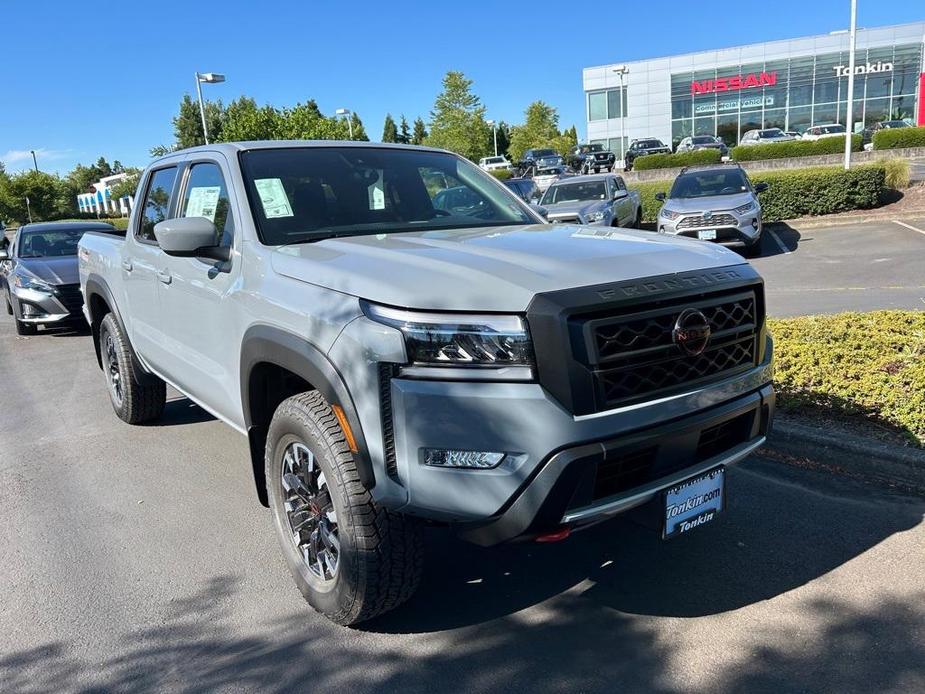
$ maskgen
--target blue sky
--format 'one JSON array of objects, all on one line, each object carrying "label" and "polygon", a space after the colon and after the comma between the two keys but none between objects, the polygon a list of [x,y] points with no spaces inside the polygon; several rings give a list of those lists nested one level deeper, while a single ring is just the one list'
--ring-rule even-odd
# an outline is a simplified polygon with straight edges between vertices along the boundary
[{"label": "blue sky", "polygon": [[[243,94],[279,106],[314,98],[325,113],[345,106],[358,112],[373,140],[380,136],[385,114],[427,117],[446,70],[463,70],[488,109],[488,117],[517,123],[531,100],[543,99],[559,109],[562,126],[577,124],[581,136],[585,123],[580,69],[589,66],[820,33],[848,27],[849,0],[778,0],[758,10],[748,3],[707,0],[630,2],[619,0],[574,4],[559,1],[423,3],[400,0],[336,2],[240,2],[87,3],[8,0],[0,4],[5,48],[0,63],[0,158],[11,172],[31,166],[30,149],[36,149],[41,169],[62,172],[102,156],[131,165],[146,165],[150,146],[171,141],[171,121],[183,92],[193,92],[195,70],[225,72],[226,84],[205,86],[208,95],[227,102]],[[923,20],[925,7],[918,1],[878,2],[859,0],[859,26],[875,26]]]}]

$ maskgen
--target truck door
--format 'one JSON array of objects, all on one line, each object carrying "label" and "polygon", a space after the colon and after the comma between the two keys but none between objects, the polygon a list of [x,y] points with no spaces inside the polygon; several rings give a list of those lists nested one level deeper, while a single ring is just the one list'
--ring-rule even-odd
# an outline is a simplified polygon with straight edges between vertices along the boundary
[{"label": "truck door", "polygon": [[163,374],[191,396],[218,414],[232,421],[240,409],[239,388],[239,356],[240,336],[235,331],[239,308],[233,300],[232,292],[241,273],[240,243],[235,244],[235,219],[239,217],[234,196],[226,185],[230,178],[227,161],[219,154],[203,154],[191,159],[181,175],[175,217],[204,217],[215,223],[217,244],[231,248],[232,259],[221,262],[209,259],[175,257],[161,254],[159,270],[164,279],[158,283],[167,343],[172,356]]},{"label": "truck door", "polygon": [[157,243],[154,233],[154,225],[170,217],[173,192],[176,184],[178,168],[174,165],[153,170],[148,178],[141,210],[132,229],[127,233],[125,242],[122,247],[121,272],[127,305],[124,309],[123,317],[134,349],[148,365],[161,372],[167,353],[162,335],[160,303],[158,297],[160,259],[164,256]]}]

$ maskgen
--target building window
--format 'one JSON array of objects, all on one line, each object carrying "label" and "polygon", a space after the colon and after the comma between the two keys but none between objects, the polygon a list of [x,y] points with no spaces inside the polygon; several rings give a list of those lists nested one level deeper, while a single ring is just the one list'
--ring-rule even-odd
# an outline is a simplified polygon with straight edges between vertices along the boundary
[{"label": "building window", "polygon": [[607,117],[607,99],[606,92],[595,92],[588,95],[589,120],[594,121],[605,120]]},{"label": "building window", "polygon": [[589,120],[593,121],[609,119],[615,119],[623,117],[627,115],[626,90],[615,89],[604,92],[594,92],[588,94],[588,104]]}]

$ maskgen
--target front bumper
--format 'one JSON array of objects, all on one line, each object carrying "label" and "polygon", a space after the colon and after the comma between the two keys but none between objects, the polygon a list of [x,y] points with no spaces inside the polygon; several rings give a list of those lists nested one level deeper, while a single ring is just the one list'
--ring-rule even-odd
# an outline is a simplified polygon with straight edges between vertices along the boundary
[{"label": "front bumper", "polygon": [[716,232],[716,238],[711,241],[730,246],[750,246],[759,241],[763,226],[760,210],[742,214],[738,214],[733,211],[723,211],[715,214],[715,223],[703,218],[701,213],[686,214],[674,220],[669,220],[659,214],[656,230],[660,233],[697,239],[701,230],[712,230]]},{"label": "front bumper", "polygon": [[46,324],[79,319],[83,316],[81,308],[83,304],[78,285],[62,285],[56,287],[50,292],[11,286],[11,294],[16,299],[12,302],[16,318],[25,323]]}]

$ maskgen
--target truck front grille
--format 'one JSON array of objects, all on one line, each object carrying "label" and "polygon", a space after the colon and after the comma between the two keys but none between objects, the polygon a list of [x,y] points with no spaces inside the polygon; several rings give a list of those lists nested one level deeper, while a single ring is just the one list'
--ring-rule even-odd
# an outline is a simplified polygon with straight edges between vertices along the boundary
[{"label": "truck front grille", "polygon": [[724,226],[737,226],[737,222],[734,216],[727,213],[713,215],[708,218],[701,215],[689,216],[682,219],[677,226],[678,229],[693,229],[712,228]]}]

